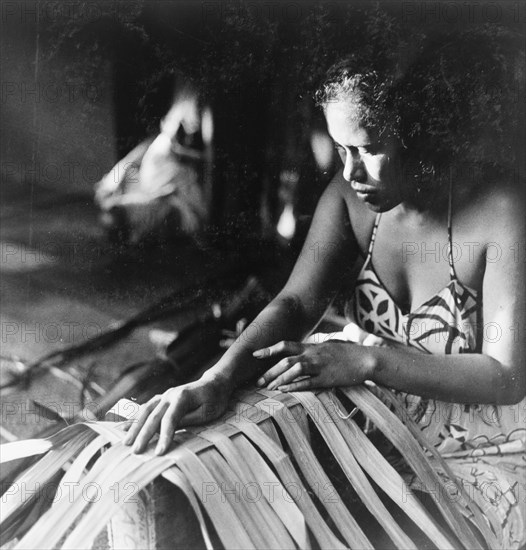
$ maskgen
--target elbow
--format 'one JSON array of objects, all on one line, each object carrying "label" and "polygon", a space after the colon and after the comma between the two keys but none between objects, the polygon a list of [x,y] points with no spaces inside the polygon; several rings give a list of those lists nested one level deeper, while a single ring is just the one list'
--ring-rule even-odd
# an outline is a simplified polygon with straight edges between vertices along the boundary
[{"label": "elbow", "polygon": [[514,405],[520,403],[526,396],[526,388],[524,383],[520,386],[512,387],[507,391],[502,404],[507,405]]},{"label": "elbow", "polygon": [[275,297],[272,303],[275,304],[282,314],[286,315],[297,327],[302,327],[310,322],[311,313],[299,296],[295,294],[282,292]]},{"label": "elbow", "polygon": [[502,386],[503,390],[500,395],[499,404],[504,405],[515,405],[522,401],[526,396],[526,378],[525,373],[516,373],[516,372],[506,377],[506,382]]},{"label": "elbow", "polygon": [[489,394],[492,395],[491,402],[495,405],[514,405],[522,401],[526,395],[526,369],[522,366],[520,358],[514,358],[507,361],[503,361],[491,356],[486,355],[484,359],[489,360],[488,366],[492,374],[487,380],[487,386]]},{"label": "elbow", "polygon": [[305,315],[305,308],[299,296],[294,294],[286,293],[286,294],[282,292],[273,299],[272,303],[283,309],[285,313],[294,317],[301,317]]}]

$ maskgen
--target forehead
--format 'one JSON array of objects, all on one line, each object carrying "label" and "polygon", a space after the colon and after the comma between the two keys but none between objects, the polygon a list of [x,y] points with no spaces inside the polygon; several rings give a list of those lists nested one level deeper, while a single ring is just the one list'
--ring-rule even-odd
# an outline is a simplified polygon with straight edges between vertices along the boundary
[{"label": "forehead", "polygon": [[342,101],[328,103],[325,109],[325,116],[329,133],[336,142],[342,145],[356,147],[374,141],[376,132],[372,128],[364,126],[360,114],[360,110],[357,105],[350,102]]}]

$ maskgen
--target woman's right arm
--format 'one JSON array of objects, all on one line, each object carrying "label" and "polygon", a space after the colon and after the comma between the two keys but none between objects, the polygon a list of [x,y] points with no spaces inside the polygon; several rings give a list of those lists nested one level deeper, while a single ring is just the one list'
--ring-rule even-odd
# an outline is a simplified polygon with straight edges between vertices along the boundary
[{"label": "woman's right arm", "polygon": [[316,327],[332,301],[358,254],[358,248],[350,225],[347,205],[343,197],[342,182],[336,177],[329,185],[319,201],[306,241],[285,286],[271,302],[261,312],[228,350],[212,370],[226,376],[236,386],[243,382],[254,379],[265,371],[266,363],[253,359],[252,352],[282,340],[301,341]]},{"label": "woman's right arm", "polygon": [[251,355],[254,351],[283,340],[301,341],[314,329],[332,301],[342,281],[355,261],[359,251],[350,223],[342,179],[337,176],[329,185],[319,201],[307,238],[293,270],[284,288],[262,311],[214,366],[207,371],[199,380],[167,390],[164,394],[156,396],[143,406],[137,420],[130,429],[126,441],[127,445],[135,442],[134,451],[141,452],[155,433],[160,429],[160,437],[156,451],[159,455],[166,451],[176,429],[189,425],[201,423],[219,416],[225,410],[230,396],[236,387],[245,382],[256,379],[272,365]]}]

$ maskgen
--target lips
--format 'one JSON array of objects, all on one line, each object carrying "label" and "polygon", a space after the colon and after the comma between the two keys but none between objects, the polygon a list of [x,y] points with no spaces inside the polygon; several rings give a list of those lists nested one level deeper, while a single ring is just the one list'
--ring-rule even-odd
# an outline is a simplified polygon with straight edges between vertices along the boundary
[{"label": "lips", "polygon": [[369,195],[375,192],[375,191],[374,187],[360,183],[355,181],[351,181],[351,186],[353,190],[360,194],[367,195]]}]

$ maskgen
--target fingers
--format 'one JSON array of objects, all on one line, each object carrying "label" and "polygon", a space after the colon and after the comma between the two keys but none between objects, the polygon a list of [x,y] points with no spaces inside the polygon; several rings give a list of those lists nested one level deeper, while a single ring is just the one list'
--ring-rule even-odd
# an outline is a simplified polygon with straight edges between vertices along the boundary
[{"label": "fingers", "polygon": [[160,401],[154,409],[149,414],[143,424],[136,438],[133,448],[133,453],[141,453],[146,447],[148,443],[158,430],[164,414],[169,405],[164,401]]},{"label": "fingers", "polygon": [[317,375],[319,370],[303,360],[295,363],[292,367],[275,378],[267,387],[270,390],[274,390],[280,387],[296,381],[299,378],[303,379],[308,377],[310,379],[312,375]]},{"label": "fingers", "polygon": [[173,438],[173,435],[182,417],[188,412],[191,407],[191,400],[187,391],[177,388],[175,392],[175,388],[162,395],[155,396],[147,404],[142,407],[137,420],[130,429],[123,444],[129,445],[133,444],[133,453],[141,453],[147,446],[152,437],[159,431],[159,440],[155,450],[156,454],[163,454],[168,448]]},{"label": "fingers", "polygon": [[155,450],[156,455],[163,455],[169,447],[174,437],[174,433],[178,427],[181,419],[185,412],[184,405],[180,399],[178,401],[169,405],[165,411],[160,424],[160,431],[159,440]]},{"label": "fingers", "polygon": [[258,359],[266,359],[286,355],[298,355],[302,353],[304,349],[304,344],[298,342],[282,341],[274,345],[257,350],[253,352],[253,356]]},{"label": "fingers", "polygon": [[314,379],[311,377],[306,377],[299,380],[277,387],[278,390],[284,392],[288,392],[301,391],[308,390],[314,387]]},{"label": "fingers", "polygon": [[162,396],[161,395],[157,395],[150,399],[146,404],[142,405],[139,413],[137,419],[133,422],[128,431],[128,433],[124,441],[124,445],[130,445],[134,442],[138,435],[148,418],[150,414],[155,408],[160,401]]},{"label": "fingers", "polygon": [[230,394],[230,388],[223,379],[202,379],[197,381],[171,388],[161,395],[156,396],[142,406],[134,422],[124,440],[125,445],[133,445],[133,452],[140,453],[145,449],[154,435],[159,431],[159,439],[155,451],[158,455],[165,454],[173,440],[174,432],[184,426],[199,424],[211,419],[216,418],[226,410]]},{"label": "fingers", "polygon": [[169,405],[165,412],[161,422],[159,441],[156,447],[155,453],[160,456],[167,451],[173,439],[175,431],[183,427],[194,425],[198,425],[218,417],[224,410],[226,403],[214,403],[206,401],[202,401],[197,407],[189,395],[182,394],[176,402]]},{"label": "fingers", "polygon": [[129,432],[131,428],[135,423],[135,420],[125,420],[121,425],[123,431],[125,432]]},{"label": "fingers", "polygon": [[259,359],[282,358],[279,362],[261,376],[257,383],[258,386],[263,386],[267,384],[269,389],[274,389],[277,385],[285,383],[294,379],[299,375],[306,373],[305,362],[302,364],[299,357],[304,353],[306,346],[300,342],[282,341],[274,345],[254,351],[253,356]]},{"label": "fingers", "polygon": [[272,382],[268,384],[267,388],[270,390],[274,390],[280,386],[285,385],[293,381],[300,376],[307,374],[306,369],[304,364],[300,362],[296,362],[291,368],[286,371],[275,378]]},{"label": "fingers", "polygon": [[257,382],[257,386],[262,386],[271,382],[284,373],[288,370],[292,368],[295,364],[300,363],[300,358],[297,356],[285,357],[270,369],[263,374]]}]

